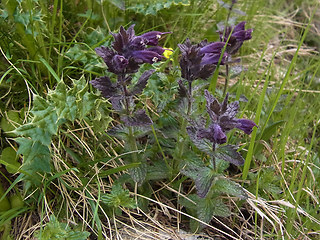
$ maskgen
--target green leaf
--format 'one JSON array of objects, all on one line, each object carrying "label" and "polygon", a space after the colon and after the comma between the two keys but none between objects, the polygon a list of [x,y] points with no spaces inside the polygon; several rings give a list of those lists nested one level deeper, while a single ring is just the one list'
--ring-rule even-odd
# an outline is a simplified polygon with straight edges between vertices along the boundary
[{"label": "green leaf", "polygon": [[245,160],[244,159],[238,151],[237,153],[237,146],[231,145],[225,145],[223,146],[219,146],[214,153],[217,159],[218,158],[223,160],[234,164],[238,166],[243,165]]},{"label": "green leaf", "polygon": [[125,9],[125,2],[122,0],[108,0],[108,1],[120,9],[124,11]]},{"label": "green leaf", "polygon": [[16,160],[18,159],[16,153],[16,152],[13,148],[9,147],[8,147],[4,149],[3,150],[1,154],[0,163],[4,164],[5,165],[8,172],[13,174],[17,172],[18,168],[20,167],[20,163]]},{"label": "green leaf", "polygon": [[45,172],[50,172],[50,159],[51,159],[49,147],[51,143],[52,136],[57,134],[58,128],[61,124],[67,120],[73,121],[77,118],[80,120],[90,113],[94,107],[95,102],[97,98],[94,94],[88,92],[87,89],[88,88],[86,80],[82,77],[79,81],[73,80],[73,87],[69,87],[62,81],[59,82],[55,90],[50,90],[46,100],[38,95],[34,95],[33,100],[33,107],[31,111],[33,116],[30,122],[21,126],[13,131],[16,134],[23,137],[15,139],[19,144],[18,154],[23,154],[23,163],[22,170],[27,172],[32,176],[36,171]]},{"label": "green leaf", "polygon": [[144,1],[135,0],[129,2],[131,3],[127,6],[127,10],[131,10],[137,13],[140,13],[146,15],[156,15],[158,11],[169,8],[176,5],[180,5],[189,6],[190,4],[190,0],[152,0]]},{"label": "green leaf", "polygon": [[197,210],[198,218],[203,221],[207,223],[209,223],[213,217],[214,216],[226,217],[230,216],[231,213],[228,207],[223,203],[222,199],[216,198],[207,198],[201,199],[199,198],[197,202],[198,202]]},{"label": "green leaf", "polygon": [[44,129],[49,133],[47,134],[55,135],[57,132],[58,124],[57,126],[58,117],[56,112],[54,108],[48,101],[41,97],[37,95],[34,95],[33,100],[33,107],[31,111],[31,112],[34,116],[32,120],[32,123],[38,127]]},{"label": "green leaf", "polygon": [[56,111],[59,118],[64,118],[69,120],[74,121],[76,116],[77,110],[76,100],[76,96],[70,94],[70,90],[68,91],[67,92],[67,87],[65,83],[61,81],[62,82],[59,82],[55,90],[50,90],[48,96],[54,106]]},{"label": "green leaf", "polygon": [[15,136],[14,133],[10,132],[12,131],[17,128],[15,127],[23,122],[22,121],[20,117],[19,112],[13,111],[8,111],[5,117],[1,118],[1,121],[0,126],[3,131],[9,133],[5,133],[9,136]]},{"label": "green leaf", "polygon": [[[205,198],[201,198],[198,196],[194,194],[191,195],[187,197],[195,203],[193,203],[186,199],[182,199],[181,198],[180,203],[184,206],[197,218],[202,221],[206,223],[208,223],[212,220],[213,216],[226,217],[227,217],[231,215],[230,209],[223,202],[219,197],[215,196],[209,196],[209,195]],[[193,232],[200,231],[203,227],[203,225],[198,222],[194,220],[195,221],[190,221],[190,228],[191,228]]]},{"label": "green leaf", "polygon": [[48,147],[49,146],[44,145],[40,142],[25,138],[16,138],[15,140],[19,145],[19,149],[17,153],[18,154],[22,154],[23,156],[23,163],[22,170],[26,171],[32,175],[33,173],[38,171],[43,172],[50,172],[50,158],[51,160],[50,151]]},{"label": "green leaf", "polygon": [[30,137],[33,141],[38,141],[45,145],[49,145],[51,142],[51,138],[52,136],[49,131],[45,130],[47,129],[37,127],[35,124],[31,123],[29,124],[23,125],[15,130],[14,133],[20,136]]},{"label": "green leaf", "polygon": [[101,197],[101,201],[110,207],[115,208],[121,207],[132,208],[132,209],[136,208],[135,200],[134,199],[130,197],[129,190],[124,190],[120,184],[116,184],[114,185],[113,186],[111,192],[107,194],[102,195]]},{"label": "green leaf", "polygon": [[195,181],[195,185],[197,190],[197,193],[199,197],[203,198],[206,196],[210,189],[214,180],[218,175],[215,171],[208,167],[204,166],[204,164],[192,162],[193,163],[188,163],[185,168],[181,170],[181,173],[191,178]]},{"label": "green leaf", "polygon": [[158,180],[167,179],[169,176],[169,170],[167,167],[167,166],[163,160],[161,159],[161,160],[152,162],[153,165],[148,166],[147,171],[146,179],[147,181],[154,180]]},{"label": "green leaf", "polygon": [[40,236],[40,231],[36,232],[35,236],[39,239],[44,240],[63,240],[67,239],[70,240],[86,240],[90,235],[90,233],[85,231],[75,231],[71,229],[68,225],[64,223],[60,223],[52,214],[50,217],[50,221],[48,222],[43,230]]},{"label": "green leaf", "polygon": [[212,187],[212,188],[215,192],[227,194],[238,197],[241,199],[247,199],[248,197],[242,186],[237,183],[233,181],[223,177],[218,177],[220,178],[215,179],[215,181]]},{"label": "green leaf", "polygon": [[130,175],[133,180],[140,186],[141,186],[143,182],[144,182],[147,175],[147,165],[145,163],[141,163],[138,167],[128,169]]}]

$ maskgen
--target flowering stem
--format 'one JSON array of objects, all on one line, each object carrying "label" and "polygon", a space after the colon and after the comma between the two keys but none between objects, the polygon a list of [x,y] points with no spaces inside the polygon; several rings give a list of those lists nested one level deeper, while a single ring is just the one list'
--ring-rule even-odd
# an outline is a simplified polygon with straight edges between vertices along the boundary
[{"label": "flowering stem", "polygon": [[[128,141],[130,149],[133,153],[132,154],[133,162],[138,162],[137,151],[136,153],[137,149],[136,140],[133,133],[133,127],[129,126],[128,129]],[[118,75],[118,80],[123,87],[123,92],[125,104],[126,112],[126,114],[129,118],[130,112],[129,106],[128,91],[124,82],[125,78],[125,74],[122,74]]]},{"label": "flowering stem", "polygon": [[230,65],[226,64],[226,75],[224,88],[223,93],[223,97],[227,96],[226,95],[226,93],[229,81],[229,66]]},{"label": "flowering stem", "polygon": [[187,116],[191,115],[190,114],[192,105],[192,81],[188,81],[188,101]]},{"label": "flowering stem", "polygon": [[[212,156],[212,161],[214,170],[216,171],[216,163],[215,156]],[[213,143],[212,148],[213,153],[215,150],[215,143]]]},{"label": "flowering stem", "polygon": [[123,94],[125,103],[126,113],[128,117],[130,114],[129,107],[128,92],[126,86],[124,82],[125,78],[125,74],[124,73],[119,75],[118,76],[118,82],[122,85],[123,89]]},{"label": "flowering stem", "polygon": [[[188,121],[185,117],[182,120],[180,132],[180,134],[177,140],[178,140],[177,147],[177,153],[176,162],[174,168],[176,170],[179,165],[181,157],[182,158],[186,144],[187,133],[186,129]],[[188,81],[188,93],[187,97],[188,103],[187,112],[187,116],[190,116],[191,111],[192,107],[192,81]]]}]

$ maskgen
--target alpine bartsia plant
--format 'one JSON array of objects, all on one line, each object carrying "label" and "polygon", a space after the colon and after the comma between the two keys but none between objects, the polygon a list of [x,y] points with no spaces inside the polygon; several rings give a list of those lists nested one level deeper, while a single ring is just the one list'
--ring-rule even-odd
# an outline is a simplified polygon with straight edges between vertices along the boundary
[{"label": "alpine bartsia plant", "polygon": [[[239,166],[244,164],[244,159],[238,151],[238,147],[234,145],[226,144],[227,140],[226,133],[235,128],[242,130],[245,134],[250,134],[256,125],[253,121],[246,119],[238,119],[236,116],[239,110],[239,101],[228,103],[228,93],[221,104],[219,102],[207,89],[204,93],[206,101],[206,109],[210,119],[209,125],[206,127],[206,120],[202,117],[198,117],[196,121],[190,120],[191,125],[187,127],[187,132],[193,144],[201,151],[211,157],[211,161],[203,162],[203,157],[199,158],[193,157],[191,161],[187,160],[184,167],[179,171],[183,174],[193,179],[195,183],[197,194],[200,198],[205,198],[209,201],[214,196],[214,192],[220,191],[217,184],[220,180],[226,181],[230,187],[232,189],[239,193],[239,197],[244,199],[247,196],[240,186],[230,180],[225,179],[222,173],[228,166],[228,162]],[[222,191],[226,192],[227,188]]]},{"label": "alpine bartsia plant", "polygon": [[130,107],[132,106],[132,97],[141,93],[147,84],[149,78],[154,71],[153,69],[145,71],[134,86],[130,86],[132,78],[132,74],[137,72],[142,64],[147,63],[152,64],[163,59],[162,53],[166,50],[158,45],[158,42],[162,35],[170,33],[155,31],[148,32],[139,36],[135,36],[134,25],[131,25],[126,31],[121,25],[119,33],[110,33],[114,36],[114,41],[111,48],[103,46],[95,49],[97,54],[103,59],[108,68],[108,71],[117,75],[117,80],[114,84],[109,77],[105,76],[95,79],[90,82],[94,87],[101,91],[102,95],[110,100],[114,109],[120,111],[125,109],[125,116],[122,116],[122,119],[127,126],[140,126],[153,124],[151,120],[146,114],[144,110],[130,111]]},{"label": "alpine bartsia plant", "polygon": [[205,90],[204,94],[207,102],[206,107],[207,113],[210,115],[211,123],[208,128],[198,128],[197,133],[197,137],[201,138],[205,138],[214,144],[212,145],[226,143],[227,140],[226,133],[227,132],[235,128],[242,130],[247,134],[252,133],[253,127],[257,125],[253,121],[246,119],[239,119],[235,118],[235,117],[239,110],[239,102],[237,101],[228,104],[228,93],[224,100],[221,104],[210,94],[208,90]]},{"label": "alpine bartsia plant", "polygon": [[91,81],[91,84],[101,92],[104,97],[109,99],[113,107],[119,114],[121,119],[124,124],[112,129],[109,133],[123,138],[126,143],[125,147],[131,154],[124,159],[128,163],[136,163],[138,167],[129,169],[129,172],[133,180],[141,186],[146,176],[146,159],[140,155],[138,156],[138,149],[136,136],[134,127],[142,127],[150,125],[153,123],[151,119],[146,113],[144,109],[136,109],[133,97],[142,93],[148,82],[148,80],[155,70],[153,69],[144,71],[138,80],[136,84],[132,84],[133,74],[139,71],[142,64],[152,64],[163,59],[162,53],[166,50],[157,44],[162,35],[170,32],[165,32],[153,31],[145,33],[139,36],[135,36],[134,25],[125,30],[121,25],[119,33],[112,33],[114,40],[111,48],[103,46],[96,49],[96,53],[101,56],[108,68],[108,71],[113,73],[117,76],[117,80],[114,84],[108,76],[99,77]]},{"label": "alpine bartsia plant", "polygon": [[187,131],[193,143],[201,149],[204,144],[203,144],[202,140],[208,140],[212,143],[212,148],[210,154],[213,158],[213,165],[214,169],[216,168],[215,163],[215,158],[218,157],[218,158],[232,163],[236,165],[241,165],[244,163],[244,159],[242,157],[237,151],[237,146],[227,145],[220,147],[218,146],[227,142],[227,138],[226,133],[231,130],[235,128],[239,129],[243,131],[247,134],[251,134],[253,127],[257,126],[253,121],[246,119],[240,119],[236,118],[236,114],[238,113],[239,109],[239,102],[237,101],[228,104],[228,93],[222,103],[218,103],[220,102],[210,94],[208,90],[205,90],[204,94],[206,99],[206,109],[211,121],[208,127],[205,127],[205,121],[199,121],[191,126],[187,126]]}]

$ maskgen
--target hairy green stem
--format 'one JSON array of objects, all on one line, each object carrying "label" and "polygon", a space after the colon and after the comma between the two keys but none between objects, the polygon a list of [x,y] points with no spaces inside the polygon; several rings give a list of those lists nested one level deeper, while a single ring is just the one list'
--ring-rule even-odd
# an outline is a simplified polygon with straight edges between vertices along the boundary
[{"label": "hairy green stem", "polygon": [[226,75],[224,88],[223,93],[224,98],[226,95],[227,88],[229,83],[229,66],[230,65],[226,64]]},{"label": "hairy green stem", "polygon": [[[215,156],[212,156],[212,160],[214,171],[216,171],[216,163]],[[215,148],[216,143],[213,143],[212,147],[212,151],[215,152],[215,150],[216,146]]]},{"label": "hairy green stem", "polygon": [[[137,150],[136,140],[133,133],[133,127],[129,125],[128,130],[129,130],[128,135],[128,140],[130,151],[132,151],[132,156],[133,162],[138,162]],[[128,91],[124,82],[125,80],[125,73],[118,75],[118,80],[123,87],[123,95],[125,99],[125,102],[126,114],[129,118],[130,114],[129,103],[128,95]]]},{"label": "hairy green stem", "polygon": [[[180,133],[177,140],[176,155],[175,162],[173,168],[174,170],[178,169],[179,165],[180,165],[180,161],[182,158],[186,146],[187,130],[186,132],[187,122],[188,124],[187,118],[184,117],[182,120],[181,129],[180,128]],[[188,93],[187,100],[188,98],[187,116],[190,116],[192,107],[192,81],[188,81]]]}]

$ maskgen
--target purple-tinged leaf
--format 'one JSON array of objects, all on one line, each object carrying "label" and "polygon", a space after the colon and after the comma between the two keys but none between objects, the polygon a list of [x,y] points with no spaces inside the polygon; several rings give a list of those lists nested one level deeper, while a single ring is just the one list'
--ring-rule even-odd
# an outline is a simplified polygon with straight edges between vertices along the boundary
[{"label": "purple-tinged leaf", "polygon": [[224,100],[221,104],[220,114],[221,113],[222,114],[226,112],[228,104],[229,93],[227,93]]},{"label": "purple-tinged leaf", "polygon": [[178,93],[180,97],[180,98],[184,98],[188,96],[188,91],[184,85],[182,81],[183,80],[178,80],[178,86],[179,84]]},{"label": "purple-tinged leaf", "polygon": [[124,109],[124,107],[122,103],[122,101],[124,98],[123,96],[119,95],[120,96],[115,96],[110,98],[109,101],[111,102],[113,109],[118,110],[116,111],[120,111]]},{"label": "purple-tinged leaf", "polygon": [[121,119],[125,124],[127,126],[148,126],[154,123],[152,121],[150,118],[143,109],[139,109],[141,110],[136,111],[133,116],[125,116],[121,117]]},{"label": "purple-tinged leaf", "polygon": [[248,198],[248,196],[243,187],[237,183],[231,180],[224,177],[220,177],[216,179],[215,180],[213,187],[214,190],[219,193],[222,193],[238,197],[243,200]]},{"label": "purple-tinged leaf", "polygon": [[108,98],[115,96],[118,92],[118,90],[115,84],[112,83],[109,77],[105,76],[99,78],[97,78],[89,82],[102,93],[103,97]]},{"label": "purple-tinged leaf", "polygon": [[202,167],[195,164],[188,164],[185,168],[181,170],[181,173],[189,177],[195,181],[196,191],[197,189],[197,195],[202,198],[206,197],[206,196],[210,189],[214,180],[217,176],[217,175],[213,170],[209,168],[204,166]]},{"label": "purple-tinged leaf", "polygon": [[196,147],[200,150],[208,154],[208,155],[212,155],[213,154],[212,147],[212,143],[209,141],[207,139],[198,137],[198,129],[194,126],[188,126],[187,128],[187,132],[191,140]]},{"label": "purple-tinged leaf", "polygon": [[230,118],[231,119],[235,117],[238,112],[239,108],[239,103],[240,102],[237,101],[233,102],[227,105],[227,109],[226,110],[224,114],[223,112],[223,116],[226,116]]},{"label": "purple-tinged leaf", "polygon": [[132,95],[136,95],[141,94],[143,90],[146,86],[148,82],[148,80],[150,77],[155,71],[154,69],[150,69],[152,70],[148,70],[143,73],[140,77],[137,83],[133,88],[132,92],[131,93]]},{"label": "purple-tinged leaf", "polygon": [[218,158],[231,163],[235,165],[240,166],[244,164],[245,160],[237,150],[238,149],[237,146],[231,145],[224,145],[226,146],[222,146],[218,147],[214,153],[214,155]]}]

